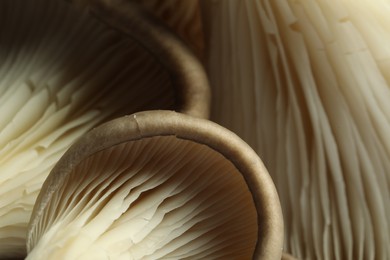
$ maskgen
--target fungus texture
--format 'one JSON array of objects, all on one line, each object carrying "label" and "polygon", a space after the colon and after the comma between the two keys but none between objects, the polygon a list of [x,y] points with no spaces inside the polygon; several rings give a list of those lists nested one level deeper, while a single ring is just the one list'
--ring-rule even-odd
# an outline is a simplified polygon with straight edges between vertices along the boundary
[{"label": "fungus texture", "polygon": [[[177,109],[181,94],[187,91],[175,87],[170,72],[151,52],[120,32],[102,23],[81,10],[64,1],[40,0],[5,0],[0,2],[0,161],[0,258],[25,256],[25,233],[35,199],[44,180],[53,166],[70,145],[80,136],[95,126],[112,118],[142,110],[157,109]],[[187,57],[184,52],[181,57]]]},{"label": "fungus texture", "polygon": [[285,249],[301,259],[390,259],[390,253],[390,137],[390,83],[389,62],[390,22],[389,17],[390,5],[388,1],[324,1],[245,0],[241,1],[203,1],[204,26],[207,30],[206,34],[208,59],[207,64],[214,95],[211,118],[236,132],[259,153],[275,182],[280,196],[285,220]]},{"label": "fungus texture", "polygon": [[283,233],[279,201],[270,178],[255,153],[236,136],[224,129],[205,120],[196,119],[173,113],[160,111],[142,113],[114,120],[95,129],[76,142],[60,160],[48,177],[41,191],[31,219],[28,236],[28,259],[54,258],[61,259],[251,259],[254,254],[269,259],[280,258]]},{"label": "fungus texture", "polygon": [[27,259],[55,258],[60,259],[153,259],[170,258],[175,259],[232,257],[249,259],[254,249],[257,233],[256,213],[248,190],[233,165],[208,147],[171,137],[153,137],[129,143],[124,143],[94,154],[76,166],[49,200],[50,204],[46,209],[45,215],[32,239],[36,244]]},{"label": "fungus texture", "polygon": [[201,17],[200,5],[198,0],[167,0],[163,1],[155,0],[136,0],[146,8],[162,19],[171,28],[190,46],[199,57],[203,57],[204,51],[203,31]]}]

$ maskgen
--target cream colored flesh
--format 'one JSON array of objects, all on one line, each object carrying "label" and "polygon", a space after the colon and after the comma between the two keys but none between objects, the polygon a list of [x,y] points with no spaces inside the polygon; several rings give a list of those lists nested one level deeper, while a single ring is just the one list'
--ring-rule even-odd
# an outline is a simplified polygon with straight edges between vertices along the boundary
[{"label": "cream colored flesh", "polygon": [[0,2],[0,172],[0,257],[24,256],[25,252],[25,243],[26,229],[35,199],[44,180],[53,166],[65,151],[78,137],[98,124],[111,118],[141,110],[159,108],[172,109],[174,102],[169,76],[150,54],[131,41],[84,13],[74,9],[66,1],[33,0],[5,0]]},{"label": "cream colored flesh", "polygon": [[93,154],[74,167],[50,198],[38,222],[34,224],[29,243],[30,252],[27,259],[105,259],[250,259],[254,251],[258,235],[257,226],[257,214],[251,194],[242,176],[234,166],[220,154],[204,145],[170,136],[161,136],[123,143]]},{"label": "cream colored flesh", "polygon": [[390,95],[389,47],[390,37],[389,1],[347,0],[286,1],[282,0],[214,1],[204,0],[203,4],[207,33],[208,72],[213,90],[212,119],[235,132],[256,149],[273,177],[280,196],[285,222],[285,250],[302,259],[390,259],[390,253]]}]

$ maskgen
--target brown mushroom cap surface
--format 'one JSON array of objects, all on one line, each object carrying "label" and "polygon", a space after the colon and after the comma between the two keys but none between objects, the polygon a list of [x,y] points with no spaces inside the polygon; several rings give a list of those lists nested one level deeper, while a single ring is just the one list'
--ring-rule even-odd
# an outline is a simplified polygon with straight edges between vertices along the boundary
[{"label": "brown mushroom cap surface", "polygon": [[[29,227],[27,247],[30,259],[46,254],[76,257],[92,257],[91,252],[118,257],[124,247],[129,246],[122,253],[136,259],[141,256],[152,259],[171,257],[176,259],[209,257],[216,258],[237,257],[241,259],[280,259],[282,254],[283,232],[282,216],[277,194],[271,179],[261,161],[252,149],[234,134],[212,122],[169,111],[148,111],[113,120],[92,130],[75,143],[58,162],[44,184],[36,203]],[[124,242],[111,245],[107,242],[116,240]]]},{"label": "brown mushroom cap surface", "polygon": [[176,107],[183,113],[203,118],[209,117],[210,98],[210,94],[208,86],[208,79],[202,65],[190,49],[184,42],[178,41],[177,36],[165,25],[163,21],[154,16],[139,4],[134,1],[120,0],[69,0],[77,6],[80,6],[98,19],[125,34],[133,38],[151,52],[169,72],[172,81],[177,93]]},{"label": "brown mushroom cap surface", "polygon": [[202,23],[201,19],[200,4],[199,0],[167,0],[163,1],[159,0],[137,0],[135,1],[144,6],[148,10],[161,19],[185,41],[194,51],[200,58],[204,57],[204,41]]},{"label": "brown mushroom cap surface", "polygon": [[[71,144],[80,136],[97,125],[110,119],[143,110],[160,109],[178,110],[196,116],[206,116],[208,108],[207,103],[208,97],[207,82],[193,84],[189,81],[177,83],[177,78],[187,78],[182,70],[176,71],[183,62],[188,68],[192,62],[198,63],[191,53],[184,47],[171,52],[167,49],[158,53],[150,51],[145,44],[139,44],[135,35],[126,35],[115,28],[98,20],[86,12],[64,1],[40,0],[5,0],[0,2],[0,156],[0,257],[21,257],[25,255],[25,233],[35,199],[44,180],[56,162]],[[171,34],[159,27],[149,39],[156,45],[167,37],[171,46],[184,45]],[[188,74],[195,75],[204,75],[203,69],[197,65]],[[176,59],[176,67],[163,65],[162,59]],[[152,19],[139,13],[137,21]],[[147,30],[153,30],[153,22],[144,22],[150,25]],[[200,105],[196,100],[202,100],[202,95],[204,99]],[[191,100],[191,92],[196,99]],[[142,27],[137,33],[142,34]]]}]

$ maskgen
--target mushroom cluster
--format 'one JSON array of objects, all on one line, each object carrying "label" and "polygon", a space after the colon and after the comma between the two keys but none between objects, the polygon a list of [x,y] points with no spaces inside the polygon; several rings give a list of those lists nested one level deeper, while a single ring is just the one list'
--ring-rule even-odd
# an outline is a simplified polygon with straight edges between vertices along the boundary
[{"label": "mushroom cluster", "polygon": [[295,259],[390,259],[390,142],[387,134],[390,128],[389,17],[390,4],[385,0],[312,0],[32,0],[0,0],[0,259]]},{"label": "mushroom cluster", "polygon": [[[190,30],[183,30],[175,26],[174,19],[166,23],[178,30],[174,34],[160,19],[172,19],[172,15],[161,15],[158,2],[119,0],[5,0],[0,2],[0,53],[2,60],[0,67],[0,222],[0,259],[277,259],[281,259],[283,247],[283,218],[278,196],[271,177],[256,153],[234,133],[208,120],[210,97],[208,82],[203,66],[197,57],[204,56],[199,4],[195,1],[188,1],[180,10],[191,10],[187,19]],[[175,0],[166,5],[171,8]]]}]

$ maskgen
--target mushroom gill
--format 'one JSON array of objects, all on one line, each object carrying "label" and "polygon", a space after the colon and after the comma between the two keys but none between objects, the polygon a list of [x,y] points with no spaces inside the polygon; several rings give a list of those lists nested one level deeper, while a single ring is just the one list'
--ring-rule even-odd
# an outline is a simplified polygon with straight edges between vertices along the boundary
[{"label": "mushroom gill", "polygon": [[334,1],[320,0],[314,1],[244,0],[240,1],[203,1],[204,27],[209,30],[205,33],[208,57],[208,70],[214,98],[211,114],[212,119],[235,132],[255,148],[263,160],[274,180],[280,196],[285,220],[285,249],[302,259],[390,259],[390,141],[389,137],[390,121],[390,83],[389,62],[390,22],[389,14],[390,6],[388,1]]},{"label": "mushroom gill", "polygon": [[[208,95],[205,86],[201,89],[194,89],[194,84],[181,84],[179,88],[172,77],[172,70],[163,65],[159,56],[135,41],[137,35],[128,36],[94,18],[87,13],[63,1],[41,0],[2,0],[0,6],[0,170],[0,258],[24,256],[26,230],[34,202],[42,184],[52,167],[71,144],[80,136],[97,125],[112,118],[142,110],[159,109],[181,109],[201,116],[193,109],[194,101],[189,97],[183,98],[184,93],[196,93],[199,97]],[[191,55],[182,48],[179,52],[183,63],[191,64],[191,60],[185,58]],[[170,43],[175,47],[175,37],[170,37]],[[204,72],[192,70],[192,74],[199,75]]]},{"label": "mushroom gill", "polygon": [[122,259],[253,259],[280,259],[283,240],[283,227],[279,201],[273,183],[257,155],[239,138],[225,129],[208,121],[166,111],[151,111],[120,118],[104,124],[86,134],[68,150],[56,165],[45,182],[35,205],[29,227],[27,243],[28,253],[27,259]]}]

